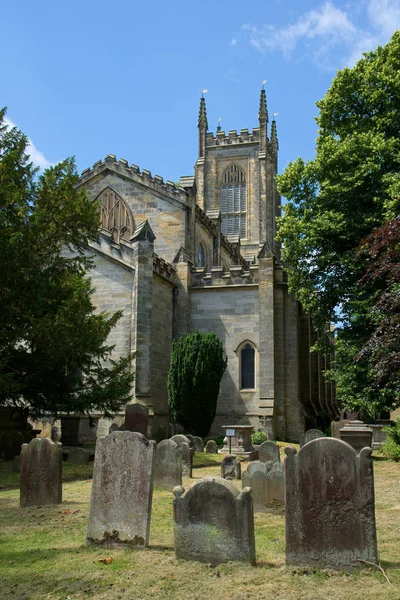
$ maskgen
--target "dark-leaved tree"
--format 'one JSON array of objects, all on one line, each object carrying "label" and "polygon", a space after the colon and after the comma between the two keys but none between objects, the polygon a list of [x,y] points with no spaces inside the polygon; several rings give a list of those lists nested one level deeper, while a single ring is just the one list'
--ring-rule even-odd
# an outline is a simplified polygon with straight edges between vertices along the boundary
[{"label": "dark-leaved tree", "polygon": [[120,317],[119,312],[111,315],[97,313],[91,299],[92,292],[90,280],[86,274],[91,265],[88,243],[97,237],[99,222],[99,207],[87,198],[84,190],[77,188],[78,178],[73,159],[68,159],[48,169],[39,177],[26,152],[28,141],[26,136],[17,129],[8,127],[5,122],[5,110],[0,110],[0,405],[18,405],[29,409],[31,416],[45,413],[98,411],[108,415],[114,413],[130,398],[133,379],[130,356],[112,361],[112,347],[105,340]]},{"label": "dark-leaved tree", "polygon": [[[396,32],[389,44],[365,55],[354,67],[339,71],[326,95],[317,105],[320,111],[317,120],[319,128],[315,159],[305,163],[301,158],[290,164],[278,179],[279,192],[288,199],[279,226],[279,237],[284,246],[283,259],[291,265],[288,275],[290,288],[311,315],[322,336],[328,321],[337,323],[336,359],[331,375],[337,384],[337,392],[343,408],[360,409],[374,416],[400,402],[394,387],[389,388],[377,370],[372,347],[360,353],[374,334],[379,307],[373,309],[383,290],[381,277],[365,276],[371,258],[367,252],[360,252],[363,240],[399,214],[400,208],[400,32]],[[381,345],[392,341],[379,335]]]},{"label": "dark-leaved tree", "polygon": [[168,377],[168,400],[173,419],[184,427],[186,431],[201,437],[207,436],[211,427],[215,415],[220,382],[227,365],[222,343],[214,333],[202,333],[197,330],[173,343],[170,366]]}]

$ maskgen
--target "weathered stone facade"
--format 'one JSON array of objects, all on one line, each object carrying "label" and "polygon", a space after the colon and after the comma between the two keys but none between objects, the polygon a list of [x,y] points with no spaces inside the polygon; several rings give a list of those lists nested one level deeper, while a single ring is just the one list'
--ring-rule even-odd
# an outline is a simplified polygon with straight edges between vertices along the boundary
[{"label": "weathered stone facade", "polygon": [[[276,218],[280,213],[280,202],[275,185],[278,145],[275,120],[269,129],[265,93],[262,89],[259,112],[259,128],[249,130],[208,133],[205,99],[201,99],[199,119],[199,156],[195,166],[195,176],[184,176],[175,184],[114,156],[110,155],[82,173],[80,185],[85,187],[90,198],[101,201],[102,221],[98,242],[89,248],[95,257],[95,266],[91,276],[96,289],[94,299],[100,310],[112,311],[123,309],[123,316],[110,336],[110,343],[115,344],[115,357],[135,352],[131,367],[135,369],[134,398],[149,407],[153,437],[160,438],[163,427],[169,420],[166,385],[172,341],[195,330],[214,331],[222,339],[229,365],[222,379],[216,417],[210,435],[221,435],[220,426],[229,422],[254,425],[255,429],[266,429],[271,437],[297,442],[305,429],[304,418],[315,397],[324,409],[332,406],[332,391],[322,385],[317,364],[316,369],[310,357],[311,329],[297,302],[288,293],[286,276],[280,261],[280,248],[276,240]],[[110,424],[100,420],[97,435],[106,435]]]}]

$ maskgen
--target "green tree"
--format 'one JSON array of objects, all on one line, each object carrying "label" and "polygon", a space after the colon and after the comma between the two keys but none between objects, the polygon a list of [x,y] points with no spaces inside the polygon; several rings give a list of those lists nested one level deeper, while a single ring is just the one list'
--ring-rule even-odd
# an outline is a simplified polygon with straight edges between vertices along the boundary
[{"label": "green tree", "polygon": [[399,213],[400,201],[400,32],[396,32],[389,44],[365,55],[353,68],[339,71],[326,95],[317,105],[320,111],[317,120],[319,128],[315,159],[306,163],[300,158],[288,166],[283,175],[278,178],[279,192],[289,200],[279,224],[279,238],[284,244],[283,259],[291,265],[288,275],[290,288],[313,317],[317,328],[322,333],[327,321],[338,323],[336,352],[337,360],[331,375],[338,381],[338,396],[346,406],[357,405],[356,397],[364,399],[364,408],[391,406],[398,401],[393,391],[383,390],[366,355],[359,355],[375,327],[374,303],[381,292],[381,282],[372,278],[363,279],[369,259],[367,254],[359,251],[363,239]]},{"label": "green tree", "polygon": [[208,435],[215,415],[220,382],[227,365],[227,361],[224,356],[222,343],[214,333],[202,333],[197,330],[173,343],[170,366],[168,377],[168,400],[173,419],[184,427],[187,432],[203,437]]},{"label": "green tree", "polygon": [[95,410],[109,414],[114,413],[130,396],[133,376],[130,369],[131,357],[125,357],[117,361],[110,360],[113,347],[106,343],[107,336],[120,317],[120,312],[110,315],[97,313],[91,300],[92,288],[86,273],[92,263],[87,251],[89,241],[97,238],[100,208],[87,198],[84,190],[77,188],[78,178],[73,159],[68,159],[48,169],[40,177],[26,154],[28,138],[16,128],[9,129],[4,122],[5,109],[0,114],[0,404],[22,405],[29,408],[32,415],[46,412],[75,411],[86,412]]}]

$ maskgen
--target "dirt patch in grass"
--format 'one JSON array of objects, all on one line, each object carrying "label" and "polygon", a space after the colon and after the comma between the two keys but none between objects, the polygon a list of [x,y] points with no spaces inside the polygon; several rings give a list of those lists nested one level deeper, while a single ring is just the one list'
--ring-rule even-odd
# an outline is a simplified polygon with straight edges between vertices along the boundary
[{"label": "dirt patch in grass", "polygon": [[[0,598],[20,600],[74,600],[90,598],[101,600],[109,599],[136,600],[147,599],[202,600],[219,597],[228,600],[252,600],[266,598],[279,600],[400,600],[400,502],[400,465],[387,461],[376,461],[375,465],[376,510],[380,561],[394,587],[389,586],[381,572],[373,567],[354,572],[321,570],[312,568],[286,569],[284,550],[284,516],[280,514],[255,514],[257,567],[239,563],[228,563],[215,567],[190,561],[176,560],[173,549],[172,491],[156,490],[154,495],[149,549],[143,550],[124,550],[86,544],[86,539],[91,481],[86,479],[63,484],[63,504],[51,507],[20,508],[18,489],[0,491],[1,528],[0,583]],[[220,466],[196,468],[193,479],[184,478],[183,484],[186,489],[203,476],[219,476]],[[234,483],[241,489],[241,481]]]}]

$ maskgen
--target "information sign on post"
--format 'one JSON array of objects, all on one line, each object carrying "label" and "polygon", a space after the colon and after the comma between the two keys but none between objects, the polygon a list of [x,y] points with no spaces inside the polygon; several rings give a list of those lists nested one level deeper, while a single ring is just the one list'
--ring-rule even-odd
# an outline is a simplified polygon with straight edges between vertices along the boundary
[{"label": "information sign on post", "polygon": [[231,455],[231,438],[234,437],[235,437],[236,431],[235,433],[235,429],[226,429],[226,437],[228,437],[229,441],[229,452]]}]

